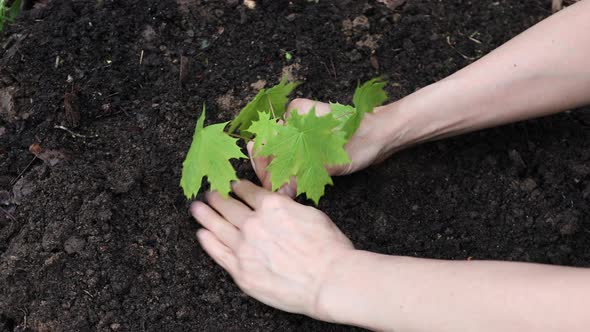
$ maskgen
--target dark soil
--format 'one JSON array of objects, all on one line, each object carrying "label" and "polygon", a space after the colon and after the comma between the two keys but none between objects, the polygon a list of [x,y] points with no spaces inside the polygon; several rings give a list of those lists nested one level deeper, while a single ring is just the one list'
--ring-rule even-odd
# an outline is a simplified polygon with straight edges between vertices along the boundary
[{"label": "dark soil", "polygon": [[[411,1],[393,11],[374,1],[313,1],[259,0],[255,10],[245,9],[241,1],[159,0],[59,0],[27,12],[0,37],[0,323],[1,331],[309,331],[324,331],[348,329],[271,309],[245,296],[195,242],[196,225],[187,212],[188,204],[179,187],[181,167],[203,101],[208,104],[208,122],[228,121],[257,91],[250,85],[262,79],[274,85],[285,69],[304,82],[297,95],[347,103],[357,81],[381,75],[389,77],[391,99],[398,98],[456,71],[550,14],[549,0]],[[582,110],[424,145],[398,154],[386,162],[354,175],[337,179],[319,205],[360,248],[390,254],[450,259],[493,259],[590,266],[590,121]],[[240,177],[255,179],[247,161],[238,165]],[[290,62],[285,59],[286,50],[294,55]],[[58,125],[78,134],[73,136]]]}]

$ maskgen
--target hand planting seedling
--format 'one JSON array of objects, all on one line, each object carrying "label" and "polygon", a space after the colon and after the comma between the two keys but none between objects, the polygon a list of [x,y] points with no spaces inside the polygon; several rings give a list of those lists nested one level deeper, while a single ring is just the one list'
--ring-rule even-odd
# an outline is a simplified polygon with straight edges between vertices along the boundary
[{"label": "hand planting seedling", "polygon": [[186,197],[190,199],[197,195],[201,187],[203,177],[207,177],[212,191],[217,191],[226,198],[231,190],[230,182],[238,179],[229,159],[247,158],[236,144],[240,138],[246,142],[254,140],[253,155],[273,157],[266,170],[271,174],[272,191],[276,191],[295,177],[297,184],[297,195],[304,194],[317,205],[324,192],[325,186],[334,184],[326,169],[327,166],[350,164],[350,159],[344,148],[347,142],[359,127],[364,114],[372,112],[374,108],[383,104],[388,98],[383,88],[386,83],[377,77],[356,88],[353,98],[353,105],[331,104],[331,113],[319,117],[313,108],[307,114],[299,114],[295,109],[287,118],[286,107],[288,96],[298,84],[283,79],[278,85],[268,89],[262,89],[240,112],[231,122],[215,124],[204,127],[205,105],[197,123],[192,143],[183,164],[182,176],[180,184]]}]

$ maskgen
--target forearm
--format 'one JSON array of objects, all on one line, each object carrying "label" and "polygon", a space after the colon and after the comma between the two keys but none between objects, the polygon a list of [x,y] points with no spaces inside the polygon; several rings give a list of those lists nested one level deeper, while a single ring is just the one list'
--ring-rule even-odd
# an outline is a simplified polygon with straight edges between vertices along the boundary
[{"label": "forearm", "polygon": [[387,133],[385,152],[390,153],[405,147],[422,142],[503,124],[555,113],[590,103],[590,0],[585,0],[570,7],[538,24],[510,41],[483,58],[441,81],[422,89],[383,109],[377,116],[382,117],[381,123],[387,123],[390,129],[384,128],[380,133]]},{"label": "forearm", "polygon": [[338,262],[323,285],[318,304],[321,314],[332,321],[374,329],[400,332],[435,331],[588,331],[590,327],[590,316],[586,313],[590,303],[590,271],[583,269],[534,264],[481,261],[443,261],[389,256],[357,251],[353,255]]}]

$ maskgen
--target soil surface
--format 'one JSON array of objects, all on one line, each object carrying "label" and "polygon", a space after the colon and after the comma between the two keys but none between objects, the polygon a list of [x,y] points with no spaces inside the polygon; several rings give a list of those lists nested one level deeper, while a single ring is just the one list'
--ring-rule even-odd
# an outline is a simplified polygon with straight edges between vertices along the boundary
[{"label": "soil surface", "polygon": [[[316,1],[258,0],[254,9],[246,8],[241,1],[159,0],[53,0],[27,12],[0,36],[0,331],[327,331],[356,330],[277,311],[245,296],[195,242],[196,225],[187,212],[188,204],[179,186],[181,167],[203,101],[208,104],[207,122],[229,121],[260,86],[275,84],[284,72],[304,82],[297,96],[349,103],[357,81],[383,75],[391,81],[387,88],[394,100],[457,71],[550,14],[549,0],[522,1],[492,0],[411,1],[393,10],[375,1]],[[538,120],[502,127],[416,147],[400,153],[384,163],[351,176],[336,179],[319,205],[360,248],[388,254],[461,260],[489,259],[590,266],[590,118],[580,110]],[[238,164],[239,176],[255,180],[246,160]]]}]

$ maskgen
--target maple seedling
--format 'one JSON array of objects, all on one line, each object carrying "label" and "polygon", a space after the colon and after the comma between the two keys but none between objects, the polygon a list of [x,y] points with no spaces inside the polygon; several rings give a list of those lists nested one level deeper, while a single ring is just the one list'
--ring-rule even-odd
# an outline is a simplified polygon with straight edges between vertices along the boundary
[{"label": "maple seedling", "polygon": [[325,186],[334,184],[325,167],[351,163],[344,146],[358,128],[365,114],[372,112],[374,108],[383,104],[388,98],[384,90],[385,82],[379,78],[374,78],[357,87],[353,97],[353,105],[330,104],[331,112],[326,115],[318,116],[313,108],[305,114],[300,114],[294,109],[287,118],[286,109],[288,96],[298,84],[283,79],[279,84],[271,88],[260,90],[251,102],[247,104],[231,122],[219,123],[204,127],[205,105],[197,123],[191,146],[183,163],[182,176],[180,184],[186,197],[190,199],[197,195],[201,187],[203,177],[207,177],[212,191],[217,191],[226,198],[231,190],[231,182],[238,179],[229,159],[247,158],[237,144],[237,140],[254,141],[253,155],[273,157],[266,170],[270,173],[273,192],[295,178],[297,185],[297,195],[304,194],[317,205],[324,192]]}]

